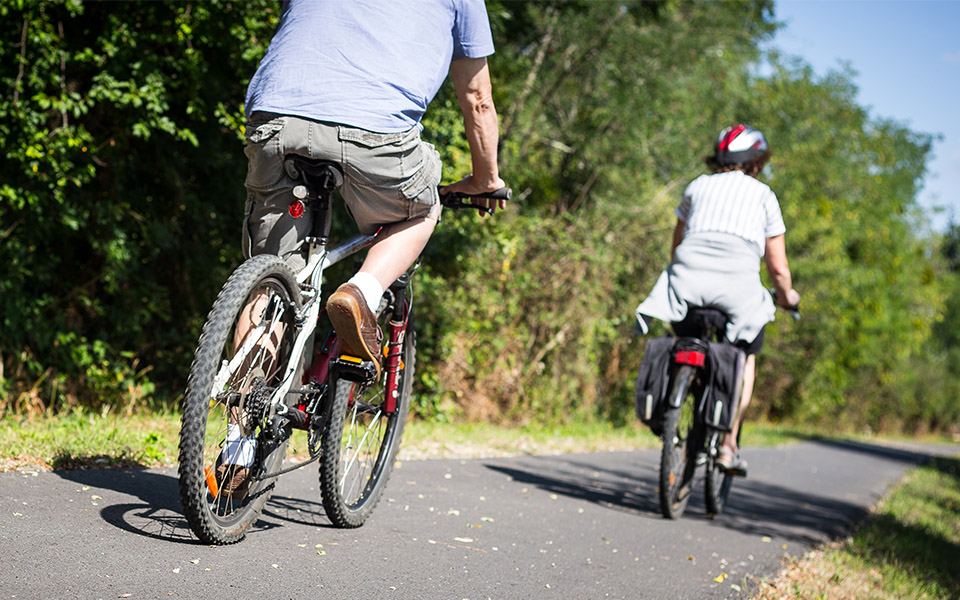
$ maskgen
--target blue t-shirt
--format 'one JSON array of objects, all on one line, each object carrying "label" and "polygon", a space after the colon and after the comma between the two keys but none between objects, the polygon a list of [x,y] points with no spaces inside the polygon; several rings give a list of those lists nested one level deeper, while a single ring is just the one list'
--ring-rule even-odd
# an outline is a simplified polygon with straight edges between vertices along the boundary
[{"label": "blue t-shirt", "polygon": [[380,133],[402,132],[416,126],[446,77],[452,60],[466,57],[481,58],[494,53],[489,22],[483,0],[291,0],[284,3],[280,26],[248,87],[245,108],[248,115],[255,111],[273,112],[348,125]]}]

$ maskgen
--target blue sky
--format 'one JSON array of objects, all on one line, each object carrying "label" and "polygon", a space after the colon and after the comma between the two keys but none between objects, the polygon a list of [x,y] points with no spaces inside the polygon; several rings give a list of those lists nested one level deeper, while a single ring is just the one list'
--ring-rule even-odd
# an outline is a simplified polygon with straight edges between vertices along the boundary
[{"label": "blue sky", "polygon": [[858,104],[869,109],[871,116],[896,119],[914,131],[942,135],[942,140],[935,142],[924,188],[918,197],[922,206],[929,208],[939,205],[947,207],[945,211],[931,216],[935,229],[943,229],[952,218],[960,223],[960,0],[777,0],[775,11],[777,20],[786,23],[771,43],[785,54],[802,57],[821,76],[831,69],[839,70],[845,60],[858,73],[853,81],[859,89]]}]

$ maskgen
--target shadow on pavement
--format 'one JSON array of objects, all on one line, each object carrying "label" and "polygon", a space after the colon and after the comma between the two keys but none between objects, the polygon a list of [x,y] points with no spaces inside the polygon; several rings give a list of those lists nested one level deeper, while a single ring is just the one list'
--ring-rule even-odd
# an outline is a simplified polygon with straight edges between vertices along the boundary
[{"label": "shadow on pavement", "polygon": [[101,509],[100,514],[104,521],[123,530],[153,538],[184,543],[199,543],[191,532],[185,519],[181,513],[177,477],[151,471],[136,469],[96,469],[92,470],[68,470],[54,472],[62,478],[92,488],[111,490],[118,493],[139,498],[142,502],[133,502],[109,505]]},{"label": "shadow on pavement", "polygon": [[[199,544],[182,513],[177,476],[152,471],[135,469],[55,470],[62,479],[98,489],[109,490],[129,496],[137,497],[141,502],[130,502],[105,506],[99,513],[104,521],[120,529],[139,535],[178,543]],[[330,526],[329,521],[321,521],[322,509],[321,503],[288,497],[274,497],[268,501],[264,512],[248,533],[249,535],[283,526],[279,521],[312,526]]]},{"label": "shadow on pavement", "polygon": [[[906,447],[901,447],[849,440],[812,439],[812,443],[844,451],[863,453],[874,457],[915,465],[926,463],[935,458],[941,449],[944,453],[949,451],[948,446],[932,446],[927,450],[917,450]],[[960,446],[953,449],[953,453],[960,453]]]},{"label": "shadow on pavement", "polygon": [[647,473],[640,471],[628,473],[622,470],[598,468],[594,463],[578,464],[575,460],[552,460],[538,460],[536,465],[521,465],[514,463],[509,466],[500,464],[486,464],[487,468],[507,476],[514,481],[535,486],[546,491],[605,506],[609,508],[660,517],[657,493],[657,478],[655,472]]},{"label": "shadow on pavement", "polygon": [[[775,537],[789,541],[807,543],[836,539],[849,534],[855,524],[868,515],[868,508],[861,503],[830,496],[813,489],[799,489],[753,479],[737,480],[733,487],[724,513],[712,519],[706,515],[702,468],[697,474],[690,502],[682,518],[708,520],[715,526],[753,535]],[[612,509],[638,513],[651,518],[661,519],[658,494],[659,465],[650,462],[650,456],[640,460],[639,453],[637,459],[618,460],[614,467],[602,467],[584,457],[530,457],[508,464],[486,463],[487,468],[503,474],[520,483],[536,486],[542,490],[605,506]],[[851,441],[809,440],[813,444],[818,444],[846,452],[867,453],[874,457],[913,465],[928,462],[934,457],[922,451]],[[933,463],[946,472],[960,477],[960,460],[949,463],[939,459]]]}]

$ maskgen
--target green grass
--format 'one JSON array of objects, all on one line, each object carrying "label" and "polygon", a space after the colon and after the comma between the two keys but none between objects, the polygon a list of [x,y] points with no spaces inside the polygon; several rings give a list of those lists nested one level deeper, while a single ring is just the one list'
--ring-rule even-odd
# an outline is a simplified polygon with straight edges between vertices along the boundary
[{"label": "green grass", "polygon": [[879,600],[960,598],[960,571],[956,567],[960,549],[960,458],[937,458],[928,465],[912,470],[903,481],[883,499],[871,517],[850,539],[791,563],[777,579],[763,584],[755,600],[793,599]]},{"label": "green grass", "polygon": [[5,417],[0,423],[0,470],[11,470],[21,467],[35,467],[62,469],[104,467],[153,466],[171,463],[176,459],[179,430],[179,416],[169,413],[126,416],[94,413],[76,410],[66,415],[28,419]]},{"label": "green grass", "polygon": [[[129,416],[76,410],[66,415],[28,419],[7,416],[0,423],[0,470],[12,470],[26,466],[56,469],[171,465],[176,462],[179,442],[179,414],[172,412],[137,414]],[[469,424],[442,424],[412,421],[406,425],[400,459],[437,458],[623,450],[659,447],[659,441],[639,422],[617,427],[601,422],[573,424],[553,427],[537,426],[511,428],[483,423]],[[792,427],[765,423],[750,423],[744,429],[744,445],[761,446],[777,445],[809,437],[810,433]],[[295,432],[292,455],[305,455],[306,442],[302,432]]]}]

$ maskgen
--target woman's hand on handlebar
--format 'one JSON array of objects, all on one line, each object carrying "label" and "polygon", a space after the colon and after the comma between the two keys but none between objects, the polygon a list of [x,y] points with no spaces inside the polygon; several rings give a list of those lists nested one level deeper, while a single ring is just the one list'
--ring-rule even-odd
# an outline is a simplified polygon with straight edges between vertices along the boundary
[{"label": "woman's hand on handlebar", "polygon": [[773,297],[775,304],[780,307],[789,311],[794,320],[800,320],[799,303],[801,298],[799,293],[795,289],[790,288],[783,297],[788,301],[784,302],[781,301],[781,295],[777,293],[776,289],[771,289],[769,290]]},{"label": "woman's hand on handlebar", "polygon": [[796,309],[800,302],[801,296],[795,289],[791,288],[787,292],[784,298],[780,298],[779,294],[774,294],[776,305],[786,309]]},{"label": "woman's hand on handlebar", "polygon": [[[483,182],[475,179],[471,174],[459,181],[449,185],[440,187],[439,192],[441,195],[453,193],[460,193],[475,196],[491,193],[506,187],[505,181],[498,177],[489,181]],[[507,199],[503,198],[498,199],[478,197],[471,200],[474,204],[482,205],[487,208],[491,213],[498,208],[502,209],[506,208]]]}]

